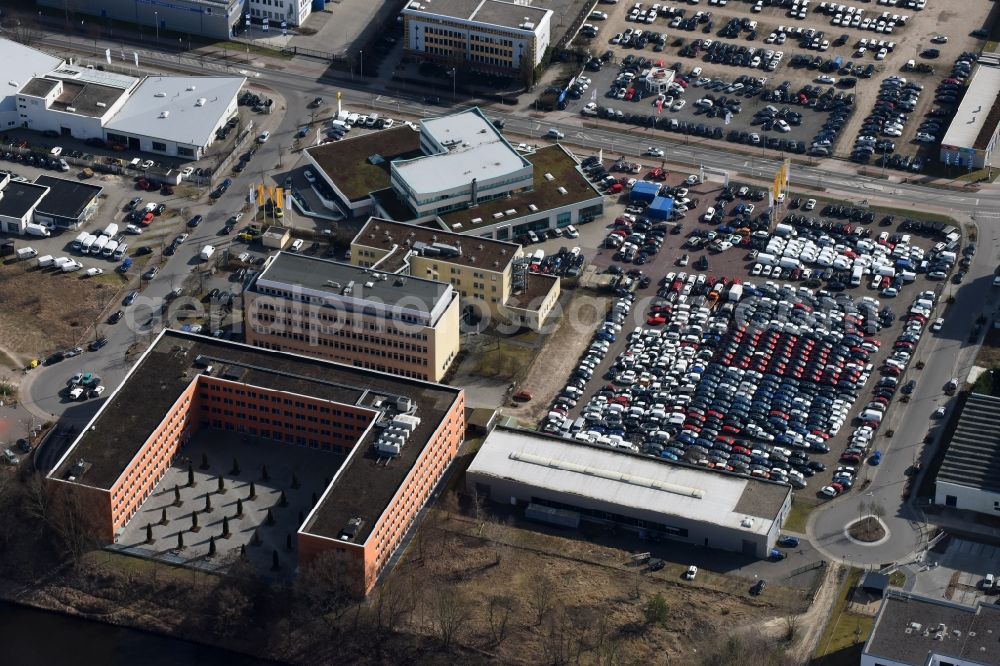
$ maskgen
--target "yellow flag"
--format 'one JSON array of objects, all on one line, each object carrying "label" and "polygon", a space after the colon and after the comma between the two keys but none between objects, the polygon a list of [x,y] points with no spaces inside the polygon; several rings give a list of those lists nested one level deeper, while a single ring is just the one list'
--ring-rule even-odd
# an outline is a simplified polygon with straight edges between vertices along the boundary
[{"label": "yellow flag", "polygon": [[268,199],[272,202],[272,206],[275,202],[274,193],[274,186],[269,186],[268,189]]},{"label": "yellow flag", "polygon": [[262,206],[265,202],[265,197],[264,186],[262,183],[257,185],[257,204]]},{"label": "yellow flag", "polygon": [[283,188],[277,187],[275,190],[275,198],[276,196],[275,202],[278,208],[284,209],[283,194]]}]

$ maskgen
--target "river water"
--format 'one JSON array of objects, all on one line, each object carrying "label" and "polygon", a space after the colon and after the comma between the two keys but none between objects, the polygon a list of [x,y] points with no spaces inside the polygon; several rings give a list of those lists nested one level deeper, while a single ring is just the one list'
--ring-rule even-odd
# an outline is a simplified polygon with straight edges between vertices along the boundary
[{"label": "river water", "polygon": [[106,666],[262,666],[272,663],[211,647],[162,636],[59,614],[41,611],[0,601],[0,663],[15,666],[34,664],[49,666],[80,666],[84,664],[99,664]]}]

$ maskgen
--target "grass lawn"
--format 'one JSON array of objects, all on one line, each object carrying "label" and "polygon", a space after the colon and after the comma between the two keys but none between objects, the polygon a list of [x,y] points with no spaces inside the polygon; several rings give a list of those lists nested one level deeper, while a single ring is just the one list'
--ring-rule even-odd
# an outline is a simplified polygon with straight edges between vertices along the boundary
[{"label": "grass lawn", "polygon": [[512,379],[525,372],[537,354],[537,349],[508,344],[499,340],[497,345],[489,345],[487,349],[479,352],[479,357],[472,373],[480,376],[507,379]]},{"label": "grass lawn", "polygon": [[904,587],[906,580],[906,576],[903,572],[899,571],[895,571],[889,575],[889,585],[896,587]]},{"label": "grass lawn", "polygon": [[829,620],[814,654],[814,663],[821,663],[825,666],[832,664],[858,664],[856,648],[865,643],[874,625],[874,617],[853,614],[845,611],[850,594],[861,578],[863,571],[859,569],[852,569],[842,584]]},{"label": "grass lawn", "polygon": [[784,528],[789,531],[800,533],[805,533],[806,529],[806,525],[810,514],[816,507],[815,505],[807,504],[801,501],[793,499],[789,515],[785,523]]}]

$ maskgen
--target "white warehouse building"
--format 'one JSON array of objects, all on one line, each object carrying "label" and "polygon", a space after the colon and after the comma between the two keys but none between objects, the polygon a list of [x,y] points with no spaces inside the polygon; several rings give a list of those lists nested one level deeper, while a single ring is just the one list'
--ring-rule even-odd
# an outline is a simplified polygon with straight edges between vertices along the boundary
[{"label": "white warehouse building", "polygon": [[130,149],[198,160],[215,139],[215,134],[237,111],[239,93],[246,79],[242,77],[151,76],[145,78],[117,113],[105,127],[107,143],[126,146]]},{"label": "white warehouse building", "polygon": [[20,127],[84,140],[97,139],[126,150],[146,152],[197,160],[216,139],[215,132],[237,113],[238,96],[246,77],[151,76],[139,78],[69,63],[9,40],[0,39],[0,58],[10,64],[7,92],[0,98],[0,120],[5,128]]},{"label": "white warehouse building", "polygon": [[639,533],[641,537],[653,541],[669,541],[736,552],[765,559],[775,544],[791,506],[791,486],[686,466],[630,452],[528,432],[497,428],[487,438],[466,473],[467,490],[492,501],[520,508],[528,518],[567,527],[576,527],[582,520],[616,525]]}]

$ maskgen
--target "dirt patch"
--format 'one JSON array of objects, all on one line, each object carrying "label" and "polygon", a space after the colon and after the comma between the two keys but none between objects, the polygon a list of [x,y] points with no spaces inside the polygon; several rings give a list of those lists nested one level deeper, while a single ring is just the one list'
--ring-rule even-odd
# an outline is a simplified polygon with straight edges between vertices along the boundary
[{"label": "dirt patch", "polygon": [[875,542],[885,537],[886,532],[880,521],[873,517],[866,517],[851,524],[848,528],[848,534],[856,540],[868,543]]},{"label": "dirt patch", "polygon": [[610,305],[610,298],[578,290],[564,306],[557,329],[549,338],[529,369],[518,389],[532,392],[533,402],[511,413],[524,422],[536,422],[546,413],[553,398],[562,387],[575,362],[587,347]]},{"label": "dirt patch", "polygon": [[[613,663],[600,658],[604,650],[613,649],[623,663],[664,663],[688,654],[723,623],[727,632],[743,627],[759,627],[762,622],[802,612],[808,605],[808,592],[773,585],[761,597],[749,597],[749,581],[702,571],[694,583],[681,580],[682,567],[671,565],[655,574],[643,566],[634,566],[631,554],[582,540],[522,530],[502,522],[434,509],[393,576],[418,595],[418,605],[435,606],[436,596],[448,589],[449,603],[458,604],[467,618],[460,641],[466,646],[490,651],[501,663],[569,663],[553,656],[552,650],[568,649],[585,663]],[[497,644],[491,628],[490,611],[500,601],[512,610],[504,639]],[[667,622],[650,623],[645,608],[657,594],[667,601]],[[415,623],[405,629],[414,632],[428,631]],[[409,581],[421,581],[411,589]]]},{"label": "dirt patch", "polygon": [[0,337],[4,341],[4,352],[15,360],[19,357],[37,357],[54,350],[73,346],[85,337],[95,322],[101,320],[109,304],[118,293],[122,285],[122,279],[116,274],[107,274],[93,278],[81,277],[81,272],[69,274],[40,269],[31,261],[0,265]]}]

